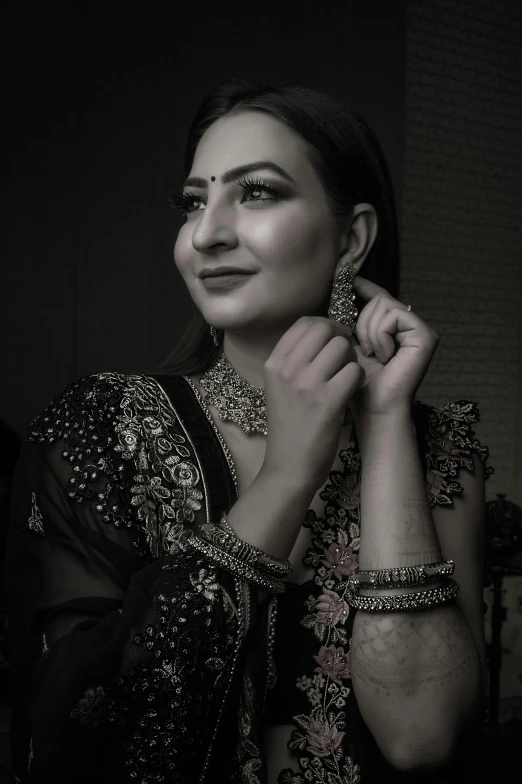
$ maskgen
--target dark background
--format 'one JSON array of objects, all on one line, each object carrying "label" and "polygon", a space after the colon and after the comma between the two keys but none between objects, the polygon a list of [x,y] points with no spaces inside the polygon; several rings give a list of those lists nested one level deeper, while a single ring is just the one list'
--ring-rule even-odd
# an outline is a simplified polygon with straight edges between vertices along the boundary
[{"label": "dark background", "polygon": [[174,347],[187,317],[189,300],[171,254],[180,220],[166,205],[168,192],[179,187],[182,156],[188,127],[201,98],[221,80],[234,75],[284,78],[346,98],[373,126],[388,157],[400,203],[404,108],[405,0],[348,1],[340,7],[314,2],[300,2],[298,13],[281,3],[200,3],[160,5],[141,3],[84,4],[19,2],[10,11],[8,62],[10,99],[11,167],[7,182],[10,245],[5,266],[2,302],[3,334],[1,363],[5,373],[0,396],[0,416],[19,432],[67,383],[87,373],[107,371],[148,372]]}]

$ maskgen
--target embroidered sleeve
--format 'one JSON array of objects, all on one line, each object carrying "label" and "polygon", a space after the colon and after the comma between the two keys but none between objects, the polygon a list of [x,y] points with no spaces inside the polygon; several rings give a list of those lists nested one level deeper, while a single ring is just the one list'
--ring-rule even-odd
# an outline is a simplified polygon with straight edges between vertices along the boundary
[{"label": "embroidered sleeve", "polygon": [[448,403],[441,408],[436,408],[416,401],[414,405],[414,416],[417,423],[422,423],[420,429],[420,442],[422,446],[426,475],[428,495],[430,506],[452,504],[454,495],[462,492],[462,486],[458,479],[461,468],[474,472],[473,451],[478,455],[484,467],[485,479],[489,478],[494,471],[492,467],[487,465],[489,451],[487,446],[482,446],[476,438],[472,426],[480,420],[480,414],[476,403],[464,400]]},{"label": "embroidered sleeve", "polygon": [[27,731],[25,759],[15,759],[18,775],[35,783],[48,781],[49,770],[56,781],[196,781],[205,765],[244,637],[239,584],[186,545],[187,527],[200,498],[197,470],[182,436],[167,419],[147,379],[106,374],[76,382],[32,424],[30,440],[24,444],[16,473],[6,566],[9,597],[10,629],[16,680],[21,684],[32,680],[31,699],[22,686],[16,696],[18,713],[29,718],[20,722],[19,737]]}]

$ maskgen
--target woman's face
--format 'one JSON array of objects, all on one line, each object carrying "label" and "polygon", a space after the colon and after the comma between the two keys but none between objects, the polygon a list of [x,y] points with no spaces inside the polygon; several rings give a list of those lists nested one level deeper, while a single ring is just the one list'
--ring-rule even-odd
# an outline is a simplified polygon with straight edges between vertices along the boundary
[{"label": "woman's face", "polygon": [[[189,213],[179,232],[174,249],[175,262],[196,305],[207,322],[215,327],[238,333],[286,331],[301,315],[324,315],[339,254],[339,233],[335,228],[319,178],[308,160],[300,137],[279,120],[263,112],[248,111],[220,118],[205,133],[198,146],[184,193],[191,193],[187,205]],[[256,273],[242,279],[241,284],[223,288],[207,288],[199,275],[203,268],[218,269],[228,265]],[[258,162],[266,163],[254,171],[233,176],[230,182],[223,183],[222,177],[235,168]],[[278,167],[288,176],[268,169],[267,161]],[[194,177],[207,183],[189,183]],[[263,183],[277,191],[265,190]]]}]

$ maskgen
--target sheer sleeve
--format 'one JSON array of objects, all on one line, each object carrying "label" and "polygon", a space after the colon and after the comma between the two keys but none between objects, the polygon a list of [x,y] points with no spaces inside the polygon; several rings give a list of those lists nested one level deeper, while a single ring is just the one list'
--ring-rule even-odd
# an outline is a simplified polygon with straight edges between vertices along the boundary
[{"label": "sheer sleeve", "polygon": [[[494,468],[489,463],[489,448],[481,444],[475,435],[474,425],[480,421],[480,413],[477,403],[467,400],[451,401],[439,408],[415,400],[413,411],[420,453],[425,473],[428,498],[431,507],[453,505],[455,497],[462,493],[460,478],[462,470],[474,472],[474,455],[478,456],[483,467],[486,482],[494,472]],[[494,550],[493,542],[486,531],[483,573],[483,587],[491,586],[491,567]]]},{"label": "sheer sleeve", "polygon": [[[41,417],[30,441],[24,444],[15,479],[7,559],[7,577],[11,643],[15,669],[14,758],[16,772],[22,781],[87,782],[97,781],[126,782],[196,781],[203,770],[244,638],[239,585],[229,573],[216,568],[186,544],[186,527],[179,522],[167,548],[146,547],[152,541],[141,509],[145,503],[151,516],[157,510],[149,490],[162,486],[148,477],[145,456],[138,453],[125,464],[114,460],[114,427],[107,425],[106,407],[95,394],[89,404],[84,390],[68,431],[56,425],[61,406],[50,417]],[[133,502],[132,487],[141,464],[141,469],[140,502]],[[172,494],[165,479],[162,501]],[[91,435],[81,442],[90,421]],[[137,441],[144,436],[136,421]]]}]

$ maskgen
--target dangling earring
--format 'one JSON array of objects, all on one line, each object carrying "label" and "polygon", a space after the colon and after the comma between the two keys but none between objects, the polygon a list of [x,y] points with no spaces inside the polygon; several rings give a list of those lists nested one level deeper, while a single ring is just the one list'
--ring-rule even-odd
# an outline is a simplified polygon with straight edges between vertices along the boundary
[{"label": "dangling earring", "polygon": [[216,327],[211,326],[210,328],[210,332],[214,343],[216,347],[218,347],[220,342],[221,336],[223,332],[223,330],[219,329],[214,328]]},{"label": "dangling earring", "polygon": [[[338,321],[355,332],[356,320],[358,312],[353,303],[355,300],[355,295],[353,292],[353,275],[349,265],[345,264],[334,279],[331,294],[328,311],[328,317]],[[357,264],[354,262],[353,269],[356,270]]]}]

